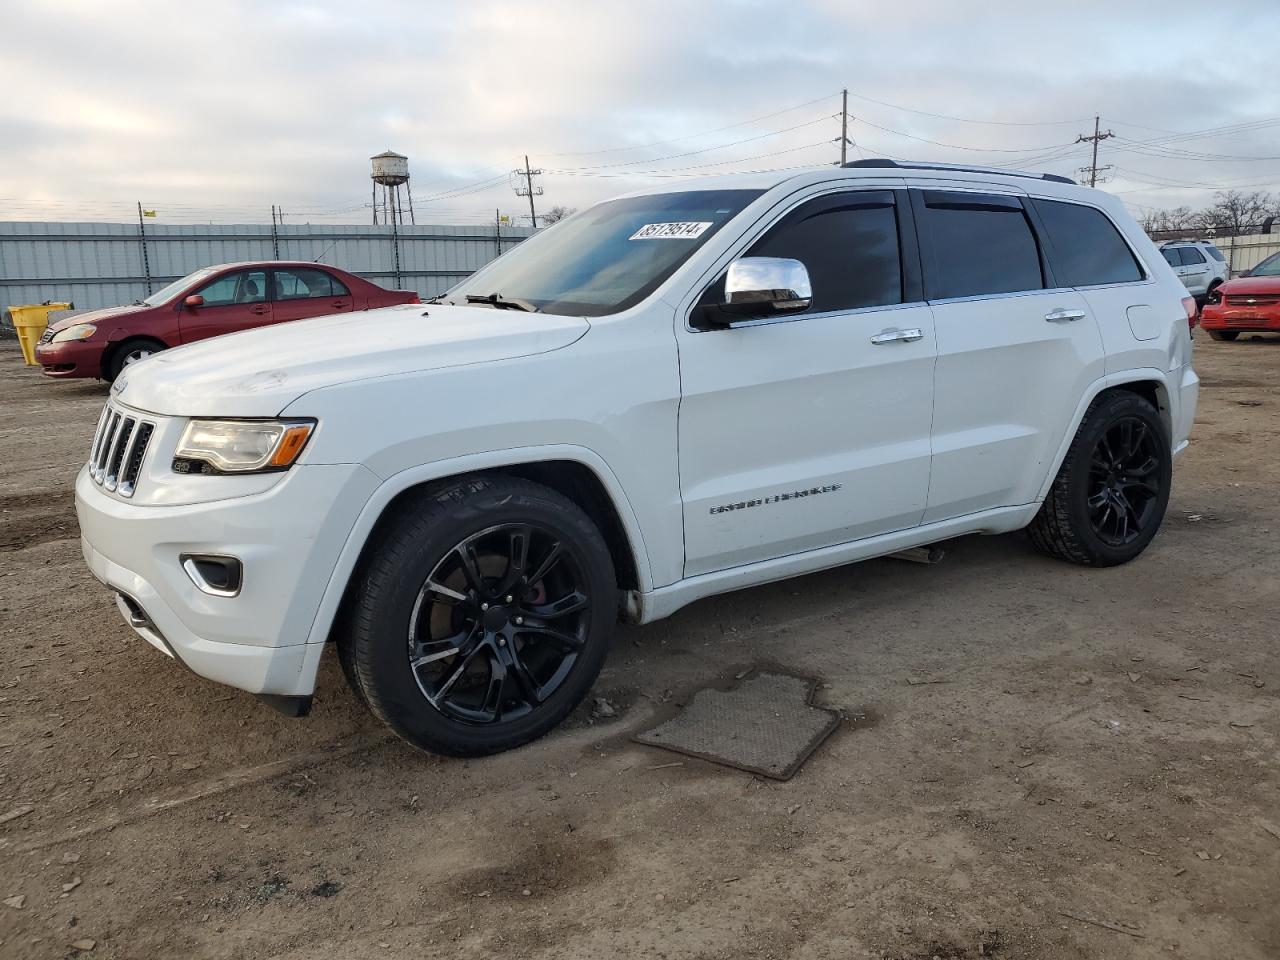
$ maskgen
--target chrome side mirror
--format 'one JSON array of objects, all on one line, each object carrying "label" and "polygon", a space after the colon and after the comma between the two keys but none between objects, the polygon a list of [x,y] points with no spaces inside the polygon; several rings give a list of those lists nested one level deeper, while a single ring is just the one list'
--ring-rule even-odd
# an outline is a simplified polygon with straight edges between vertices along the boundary
[{"label": "chrome side mirror", "polygon": [[726,275],[724,307],[728,313],[742,315],[768,315],[774,313],[801,311],[808,308],[812,301],[811,283],[806,267],[798,259],[763,257],[745,257],[731,262]]}]

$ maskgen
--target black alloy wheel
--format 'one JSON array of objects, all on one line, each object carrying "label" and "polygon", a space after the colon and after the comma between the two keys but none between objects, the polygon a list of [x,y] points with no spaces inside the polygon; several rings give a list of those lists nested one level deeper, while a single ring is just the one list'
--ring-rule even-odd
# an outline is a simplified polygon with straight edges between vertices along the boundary
[{"label": "black alloy wheel", "polygon": [[559,689],[573,669],[585,642],[591,598],[578,552],[546,528],[525,522],[490,527],[464,539],[445,554],[421,587],[410,618],[407,655],[418,686],[429,705],[450,719],[470,724],[497,724],[529,715]]},{"label": "black alloy wheel", "polygon": [[1141,555],[1158,531],[1167,508],[1172,478],[1172,452],[1167,428],[1158,409],[1147,398],[1125,389],[1113,389],[1098,396],[1087,410],[1046,497],[1027,530],[1034,547],[1051,556],[1086,566],[1110,566],[1125,563]]},{"label": "black alloy wheel", "polygon": [[1130,416],[1112,422],[1096,443],[1090,459],[1088,509],[1094,532],[1105,543],[1113,547],[1123,547],[1138,540],[1156,513],[1160,492],[1158,485],[1162,455],[1158,438],[1142,419]]},{"label": "black alloy wheel", "polygon": [[403,738],[423,750],[453,756],[482,756],[517,747],[549,732],[584,698],[602,668],[617,617],[618,595],[612,555],[599,529],[582,508],[554,489],[518,477],[496,474],[463,477],[410,492],[392,505],[367,547],[334,630],[341,664],[353,689],[377,716]]}]

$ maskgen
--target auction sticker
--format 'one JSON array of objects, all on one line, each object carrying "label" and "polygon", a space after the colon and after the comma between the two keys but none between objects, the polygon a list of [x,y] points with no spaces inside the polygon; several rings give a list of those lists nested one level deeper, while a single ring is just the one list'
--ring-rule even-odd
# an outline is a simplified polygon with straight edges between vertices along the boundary
[{"label": "auction sticker", "polygon": [[678,239],[692,239],[700,236],[713,224],[709,222],[681,221],[682,222],[672,222],[644,224],[628,240]]}]

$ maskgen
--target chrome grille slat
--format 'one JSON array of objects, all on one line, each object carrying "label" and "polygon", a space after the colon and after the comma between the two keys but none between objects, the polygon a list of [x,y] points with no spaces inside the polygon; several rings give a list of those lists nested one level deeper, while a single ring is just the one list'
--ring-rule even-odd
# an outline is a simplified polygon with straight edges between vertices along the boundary
[{"label": "chrome grille slat", "polygon": [[135,492],[143,461],[155,430],[155,423],[125,413],[109,403],[104,407],[91,447],[89,459],[89,476],[107,491],[118,493],[121,497],[130,497]]},{"label": "chrome grille slat", "polygon": [[105,423],[110,412],[110,407],[105,404],[99,419],[95,432],[90,454],[89,461],[91,465],[96,463],[97,454],[102,441],[103,434]]},{"label": "chrome grille slat", "polygon": [[106,463],[114,442],[114,438],[121,416],[118,412],[112,411],[108,421],[102,444],[95,462],[94,475],[95,481],[101,484],[104,480]]},{"label": "chrome grille slat", "polygon": [[117,432],[108,461],[104,484],[104,488],[110,491],[117,487],[121,469],[125,457],[131,448],[138,421],[131,417],[124,417]]},{"label": "chrome grille slat", "polygon": [[133,437],[122,461],[118,490],[122,496],[132,496],[135,489],[141,466],[154,429],[151,423],[139,420]]},{"label": "chrome grille slat", "polygon": [[115,478],[113,471],[118,462],[117,455],[122,437],[126,431],[126,424],[130,421],[122,414],[118,414],[113,424],[112,438],[108,453],[104,461],[102,482],[105,489],[114,491],[115,485]]}]

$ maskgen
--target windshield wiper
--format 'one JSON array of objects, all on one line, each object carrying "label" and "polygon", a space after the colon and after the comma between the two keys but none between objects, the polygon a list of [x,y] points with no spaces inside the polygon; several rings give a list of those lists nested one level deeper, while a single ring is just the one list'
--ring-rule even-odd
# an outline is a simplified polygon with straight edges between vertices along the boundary
[{"label": "windshield wiper", "polygon": [[466,295],[466,302],[487,304],[497,309],[513,309],[525,312],[539,312],[539,308],[527,300],[516,298],[506,298],[496,292],[488,295]]}]

